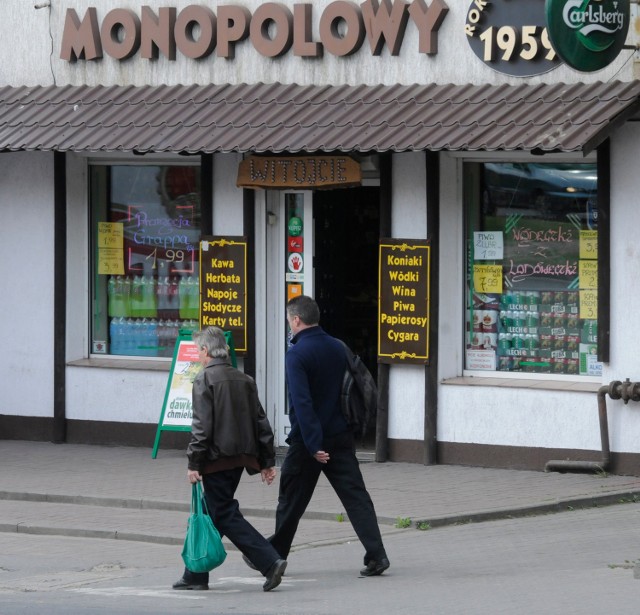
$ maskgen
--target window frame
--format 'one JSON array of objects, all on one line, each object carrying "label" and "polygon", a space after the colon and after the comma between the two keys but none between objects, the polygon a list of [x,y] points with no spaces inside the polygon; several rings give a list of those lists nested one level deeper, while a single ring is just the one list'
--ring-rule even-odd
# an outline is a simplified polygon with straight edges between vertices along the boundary
[{"label": "window frame", "polygon": [[449,152],[450,157],[458,160],[459,193],[461,211],[462,255],[461,263],[462,269],[460,277],[461,288],[460,299],[462,306],[460,327],[462,344],[460,358],[459,373],[464,377],[470,377],[505,381],[528,380],[540,380],[587,383],[601,383],[601,376],[541,373],[513,372],[493,370],[472,370],[466,368],[466,345],[467,291],[468,243],[469,221],[467,215],[466,192],[466,172],[465,168],[467,163],[505,163],[596,164],[598,179],[597,201],[598,221],[598,339],[597,344],[598,362],[609,363],[610,317],[609,307],[610,297],[610,155],[608,140],[587,156],[572,154],[547,154],[543,156],[537,156],[524,152],[478,152],[470,156],[464,152]]},{"label": "window frame", "polygon": [[[101,154],[92,153],[86,157],[87,171],[86,185],[88,238],[87,297],[87,348],[88,360],[98,364],[121,365],[129,367],[149,365],[168,364],[172,361],[172,357],[125,355],[106,353],[97,353],[93,351],[93,331],[94,327],[92,311],[95,288],[94,278],[97,267],[94,236],[94,216],[92,196],[92,167],[101,166],[133,166],[145,167],[149,166],[198,167],[200,171],[200,237],[210,234],[211,224],[210,206],[205,207],[205,202],[210,205],[212,190],[212,173],[211,164],[205,164],[212,157],[203,155],[183,156],[174,154],[151,153],[138,156],[125,153],[120,155],[116,153]],[[109,321],[107,316],[107,327]]]}]

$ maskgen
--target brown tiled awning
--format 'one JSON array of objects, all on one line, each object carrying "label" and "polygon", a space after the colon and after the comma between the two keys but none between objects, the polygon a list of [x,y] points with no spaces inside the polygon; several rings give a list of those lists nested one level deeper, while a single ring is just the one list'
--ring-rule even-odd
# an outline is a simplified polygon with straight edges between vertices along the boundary
[{"label": "brown tiled awning", "polygon": [[480,85],[310,86],[277,84],[186,86],[118,86],[0,87],[0,150],[49,150],[95,152],[172,152],[195,153],[230,152],[288,152],[349,151],[366,152],[431,150],[571,152],[592,150],[640,108],[640,81],[586,84]]}]

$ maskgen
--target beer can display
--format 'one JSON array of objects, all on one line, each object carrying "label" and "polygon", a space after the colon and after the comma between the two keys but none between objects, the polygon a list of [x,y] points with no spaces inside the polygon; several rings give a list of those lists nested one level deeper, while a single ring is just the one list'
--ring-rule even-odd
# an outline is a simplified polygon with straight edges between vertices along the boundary
[{"label": "beer can display", "polygon": [[568,374],[575,375],[579,374],[579,359],[567,359],[566,362],[566,373]]},{"label": "beer can display", "polygon": [[482,318],[481,322],[483,331],[488,332],[497,332],[499,314],[499,310],[484,310],[482,313]]},{"label": "beer can display", "polygon": [[511,344],[512,338],[511,334],[503,332],[499,334],[498,343],[498,350],[500,354],[504,355],[508,355],[508,352],[511,348]]},{"label": "beer can display", "polygon": [[579,345],[588,341],[593,344],[597,338],[596,326],[586,325],[579,315],[579,292],[575,290],[553,290],[507,289],[493,305],[487,306],[495,309],[477,310],[473,317],[479,348],[496,351],[496,368],[500,371],[524,371],[538,373],[570,374],[579,373],[581,368],[576,362],[580,355]]}]

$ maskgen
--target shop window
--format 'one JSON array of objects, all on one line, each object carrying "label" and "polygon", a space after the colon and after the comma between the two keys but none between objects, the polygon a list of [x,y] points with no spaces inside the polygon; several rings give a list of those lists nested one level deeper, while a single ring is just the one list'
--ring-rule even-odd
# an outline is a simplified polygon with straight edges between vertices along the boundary
[{"label": "shop window", "polygon": [[602,364],[597,361],[598,251],[597,164],[572,164],[492,162],[465,164],[466,245],[467,249],[465,357],[465,369],[474,371],[561,374],[576,376],[601,376]]},{"label": "shop window", "polygon": [[171,357],[179,329],[197,329],[199,316],[199,274],[198,249],[201,232],[201,211],[200,168],[196,166],[164,165],[117,165],[95,164],[90,167],[90,187],[92,238],[92,255],[91,349],[94,354],[123,355],[137,357]]}]

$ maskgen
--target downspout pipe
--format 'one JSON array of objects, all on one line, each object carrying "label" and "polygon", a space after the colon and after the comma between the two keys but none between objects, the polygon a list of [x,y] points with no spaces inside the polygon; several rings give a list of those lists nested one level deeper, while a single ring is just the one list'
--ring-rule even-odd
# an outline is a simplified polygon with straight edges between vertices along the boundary
[{"label": "downspout pipe", "polygon": [[599,388],[597,394],[597,399],[600,429],[602,456],[600,461],[587,461],[553,460],[546,462],[545,471],[571,472],[607,472],[610,466],[611,460],[609,441],[608,424],[606,397],[607,393],[613,400],[622,399],[626,405],[629,400],[640,401],[640,382],[631,383],[628,377],[625,382],[611,381],[608,385],[604,385]]}]

